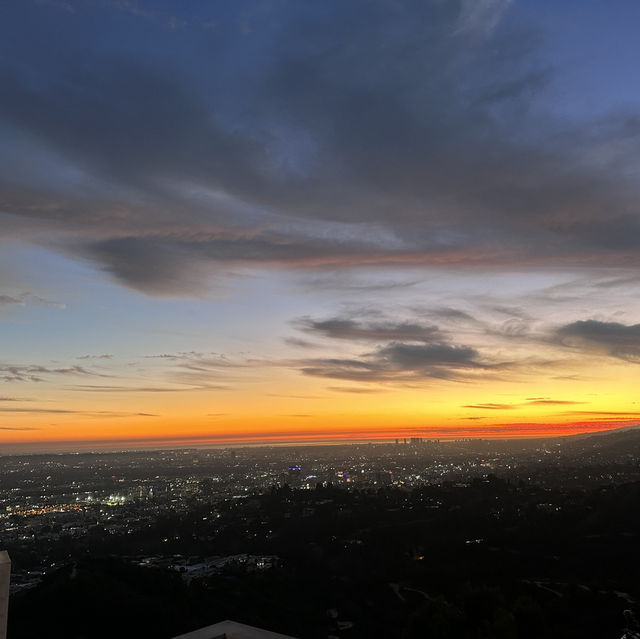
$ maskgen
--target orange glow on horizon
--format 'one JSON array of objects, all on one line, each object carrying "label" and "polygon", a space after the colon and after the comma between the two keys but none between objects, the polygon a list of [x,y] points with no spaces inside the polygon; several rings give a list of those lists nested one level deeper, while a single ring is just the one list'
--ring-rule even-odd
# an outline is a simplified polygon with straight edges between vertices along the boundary
[{"label": "orange glow on horizon", "polygon": [[223,446],[234,445],[279,445],[361,443],[365,442],[378,443],[413,437],[443,440],[472,439],[525,439],[559,437],[608,431],[638,425],[639,420],[601,419],[597,420],[552,425],[536,423],[519,423],[474,427],[465,426],[439,427],[415,427],[381,428],[373,430],[361,429],[338,429],[326,430],[304,429],[264,433],[257,430],[237,434],[225,433],[188,433],[173,436],[169,434],[143,437],[113,438],[98,437],[89,439],[15,439],[3,442],[8,452],[45,452],[49,450],[128,449],[139,449],[161,447]]},{"label": "orange glow on horizon", "polygon": [[270,444],[390,440],[415,436],[437,439],[550,437],[601,431],[640,423],[640,412],[635,402],[639,373],[635,365],[613,362],[598,365],[599,379],[587,377],[575,379],[570,370],[561,370],[565,377],[549,377],[537,370],[513,379],[476,378],[465,383],[433,379],[414,385],[369,384],[321,379],[276,367],[268,368],[257,365],[238,369],[234,386],[178,392],[157,392],[144,387],[132,376],[130,386],[107,386],[72,392],[61,385],[41,385],[41,395],[31,398],[16,387],[13,398],[1,405],[0,452],[19,450],[29,451],[78,447],[123,448],[163,446]]}]

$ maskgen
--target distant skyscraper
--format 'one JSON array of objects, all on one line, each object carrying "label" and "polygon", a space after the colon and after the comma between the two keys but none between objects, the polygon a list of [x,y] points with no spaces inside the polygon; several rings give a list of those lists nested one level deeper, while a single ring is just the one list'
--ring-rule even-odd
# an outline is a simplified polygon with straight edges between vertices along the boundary
[{"label": "distant skyscraper", "polygon": [[6,639],[7,633],[7,622],[9,595],[11,562],[7,551],[0,551],[0,639]]}]

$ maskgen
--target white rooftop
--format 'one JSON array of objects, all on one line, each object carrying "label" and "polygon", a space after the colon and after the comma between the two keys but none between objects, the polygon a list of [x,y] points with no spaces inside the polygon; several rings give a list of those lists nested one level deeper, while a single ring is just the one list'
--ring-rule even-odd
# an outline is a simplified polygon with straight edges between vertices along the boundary
[{"label": "white rooftop", "polygon": [[255,627],[239,623],[230,620],[226,620],[173,638],[174,639],[297,639],[290,636],[272,632]]}]

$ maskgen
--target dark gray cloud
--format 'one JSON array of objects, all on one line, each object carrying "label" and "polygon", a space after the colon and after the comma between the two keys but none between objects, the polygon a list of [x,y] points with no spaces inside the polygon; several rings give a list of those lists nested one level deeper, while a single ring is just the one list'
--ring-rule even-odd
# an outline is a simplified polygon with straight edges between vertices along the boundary
[{"label": "dark gray cloud", "polygon": [[231,184],[237,180],[234,170],[240,163],[246,168],[241,174],[244,180],[250,177],[245,173],[256,163],[238,157],[243,153],[251,154],[252,145],[247,141],[222,132],[216,126],[207,103],[196,91],[176,81],[170,71],[132,59],[100,57],[94,56],[59,70],[43,84],[35,86],[15,69],[5,69],[2,75],[2,106],[0,113],[11,123],[31,132],[67,160],[101,177],[114,181],[121,186],[148,187],[161,178],[204,180],[217,177]]},{"label": "dark gray cloud", "polygon": [[407,322],[381,321],[367,323],[352,319],[337,317],[325,320],[315,320],[311,318],[302,318],[293,323],[300,329],[309,332],[336,339],[385,341],[386,340],[424,341],[435,340],[439,335],[439,330],[437,326]]},{"label": "dark gray cloud", "polygon": [[[615,141],[639,138],[639,118],[626,114],[593,127],[565,132],[555,115],[530,108],[543,90],[550,72],[537,62],[538,36],[500,22],[509,3],[502,0],[483,2],[420,0],[302,3],[292,0],[266,4],[256,1],[187,18],[130,2],[115,2],[55,3],[73,8],[70,13],[43,6],[36,17],[15,5],[0,52],[0,123],[8,133],[0,191],[3,234],[89,260],[122,284],[153,295],[199,295],[230,266],[263,264],[288,267],[348,268],[358,265],[445,265],[637,264],[640,241],[637,186],[618,168],[638,162],[634,145],[615,146]],[[22,24],[34,32],[33,46],[12,34]],[[118,21],[132,19],[125,35]],[[214,32],[201,27],[214,21],[220,25]]]},{"label": "dark gray cloud", "polygon": [[557,330],[556,335],[559,342],[563,345],[603,354],[628,361],[640,363],[640,324],[626,325],[615,322],[603,322],[595,320],[582,320],[563,326]]},{"label": "dark gray cloud", "polygon": [[224,274],[230,266],[265,265],[314,268],[338,264],[347,265],[376,264],[380,259],[401,264],[406,257],[400,252],[386,253],[361,240],[341,241],[337,239],[286,235],[285,231],[253,232],[244,236],[236,231],[205,232],[196,221],[188,233],[167,230],[152,236],[145,235],[111,238],[93,243],[69,247],[76,255],[93,261],[122,283],[152,295],[179,295],[190,296],[206,291],[202,282]]},{"label": "dark gray cloud", "polygon": [[405,368],[421,368],[425,366],[440,365],[460,366],[464,367],[468,366],[476,367],[481,365],[475,361],[479,356],[476,350],[469,347],[435,343],[431,344],[409,344],[397,342],[388,345],[378,350],[376,354],[393,365]]},{"label": "dark gray cloud", "polygon": [[392,342],[358,358],[321,358],[305,360],[298,363],[300,370],[307,375],[363,382],[407,382],[431,378],[442,379],[462,379],[469,370],[483,370],[491,367],[481,362],[478,352],[469,347],[437,343],[427,344]]}]

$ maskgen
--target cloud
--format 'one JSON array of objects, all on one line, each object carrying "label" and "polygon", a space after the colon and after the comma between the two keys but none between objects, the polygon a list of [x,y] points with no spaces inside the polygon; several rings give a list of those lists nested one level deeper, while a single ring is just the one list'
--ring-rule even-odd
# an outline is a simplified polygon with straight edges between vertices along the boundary
[{"label": "cloud", "polygon": [[464,346],[454,346],[440,343],[424,344],[409,344],[397,342],[393,343],[378,350],[376,355],[397,366],[412,368],[421,368],[425,366],[440,365],[481,366],[475,361],[478,357],[478,353],[472,348]]},{"label": "cloud", "polygon": [[291,346],[302,348],[313,348],[317,346],[317,345],[309,341],[293,337],[288,337],[283,339],[285,343]]},{"label": "cloud", "polygon": [[341,270],[329,275],[310,277],[305,278],[302,283],[305,290],[317,292],[326,290],[332,292],[338,290],[346,292],[360,293],[373,292],[387,292],[397,290],[405,290],[415,287],[421,283],[421,280],[415,279],[406,281],[392,280],[384,280],[379,278],[368,280],[355,278],[350,271]]},{"label": "cloud", "polygon": [[93,371],[84,367],[76,365],[68,367],[61,367],[55,368],[39,365],[0,365],[0,380],[7,382],[44,382],[46,377],[51,376],[79,376],[102,377],[110,377],[107,375]]},{"label": "cloud", "polygon": [[446,307],[440,307],[440,308],[428,310],[428,314],[434,317],[451,321],[467,322],[472,323],[477,323],[477,320],[473,316],[466,312],[456,308]]},{"label": "cloud", "polygon": [[459,29],[463,32],[478,33],[485,35],[489,33],[495,28],[503,14],[508,8],[512,0],[463,0],[460,14],[458,20]]},{"label": "cloud", "polygon": [[176,353],[164,353],[145,356],[145,359],[157,359],[180,363],[184,365],[193,367],[202,366],[223,368],[243,366],[242,362],[233,361],[223,354],[214,352],[185,351]]},{"label": "cloud", "polygon": [[424,325],[408,322],[395,322],[389,321],[381,322],[363,323],[356,320],[343,318],[335,318],[324,320],[314,320],[310,318],[302,318],[293,323],[305,332],[316,333],[334,339],[365,340],[379,341],[384,340],[408,340],[425,341],[432,340],[439,335],[438,327],[430,325]]},{"label": "cloud", "polygon": [[542,398],[538,399],[534,399],[527,402],[527,405],[573,405],[584,404],[588,402],[586,402],[567,400],[557,400]]},{"label": "cloud", "polygon": [[384,389],[376,388],[363,387],[343,386],[330,386],[326,388],[331,391],[340,392],[350,393],[357,394],[376,394],[381,393],[386,391]]},{"label": "cloud", "polygon": [[505,338],[508,338],[521,340],[530,335],[531,328],[531,324],[529,321],[516,318],[512,318],[501,323],[501,324],[487,328],[487,333]]},{"label": "cloud", "polygon": [[3,431],[33,431],[42,430],[38,427],[26,427],[28,426],[20,427],[14,427],[0,426],[0,430]]},{"label": "cloud", "polygon": [[527,320],[532,318],[525,312],[523,308],[515,306],[510,306],[501,304],[499,305],[493,305],[490,309],[500,314],[509,316],[515,319],[522,320]]},{"label": "cloud", "polygon": [[600,416],[605,417],[631,417],[640,415],[640,412],[633,411],[611,410],[573,410],[571,411],[565,411],[562,415],[575,416],[579,416],[596,417]]},{"label": "cloud", "polygon": [[134,417],[136,416],[155,417],[159,415],[148,413],[128,413],[113,411],[90,411],[65,409],[20,407],[18,408],[0,408],[0,413],[52,414],[83,415],[89,417]]},{"label": "cloud", "polygon": [[136,386],[114,385],[91,385],[84,384],[68,387],[69,390],[85,392],[123,393],[154,393],[183,392],[197,390],[227,390],[230,388],[226,385],[214,384],[185,385],[183,386]]},{"label": "cloud", "polygon": [[560,327],[556,332],[556,337],[559,343],[566,346],[609,356],[631,362],[640,363],[640,324],[626,325],[615,322],[603,322],[595,320],[582,320]]},{"label": "cloud", "polygon": [[[427,309],[412,306],[410,319],[389,319],[375,306],[352,309],[346,314],[326,319],[303,317],[292,322],[295,327],[318,338],[328,338],[337,342],[348,342],[353,346],[373,341],[375,348],[353,356],[310,358],[290,361],[289,365],[308,375],[359,382],[406,383],[430,378],[460,380],[479,376],[497,376],[501,370],[518,368],[517,362],[491,361],[484,357],[475,347],[451,343],[450,336],[436,325],[423,322],[421,317],[435,315],[441,319],[451,319],[454,323],[462,321],[475,327],[484,325],[465,312],[446,307],[438,308],[433,314]],[[330,387],[330,390],[358,393],[379,392],[379,389],[355,386],[351,387]],[[407,310],[398,309],[405,315]],[[531,366],[533,361],[528,361],[527,366]]]},{"label": "cloud", "polygon": [[79,411],[60,409],[50,409],[28,408],[0,408],[0,413],[17,413],[40,414],[73,414]]},{"label": "cloud", "polygon": [[540,405],[544,406],[565,405],[574,405],[585,404],[586,402],[567,400],[557,400],[546,398],[532,398],[522,403],[509,404],[497,403],[484,403],[465,405],[462,406],[463,408],[497,410],[509,410],[524,407]]},{"label": "cloud", "polygon": [[473,348],[439,343],[423,344],[392,342],[358,358],[320,358],[305,360],[298,362],[301,371],[307,375],[363,382],[407,382],[431,378],[442,379],[461,379],[466,371],[481,370],[490,368],[479,361],[479,354]]},{"label": "cloud", "polygon": [[289,394],[271,393],[267,393],[267,396],[273,397],[277,397],[291,399],[326,399],[326,397],[321,395],[307,395],[309,394],[303,395]]},{"label": "cloud", "polygon": [[46,299],[36,295],[28,293],[24,294],[24,298],[26,302],[34,305],[50,307],[57,308],[61,310],[66,309],[66,304],[61,302]]},{"label": "cloud", "polygon": [[[619,166],[637,166],[637,145],[627,144],[605,155],[602,147],[640,138],[640,118],[623,114],[570,132],[553,112],[540,113],[538,98],[551,73],[539,62],[537,35],[503,22],[508,0],[327,1],[320,4],[285,0],[267,6],[256,1],[211,10],[209,16],[192,15],[193,23],[216,22],[216,32],[190,29],[188,39],[171,28],[192,20],[186,16],[157,15],[128,0],[101,0],[73,13],[43,10],[36,46],[14,35],[34,23],[32,14],[17,2],[0,32],[4,64],[0,68],[0,123],[7,131],[0,195],[3,235],[90,262],[121,285],[156,296],[202,296],[226,277],[229,267],[262,266],[297,269],[349,269],[360,266],[436,266],[637,265],[640,230],[637,214],[638,187]],[[149,19],[130,20],[122,30],[123,13]],[[48,0],[62,9],[77,6]]]},{"label": "cloud", "polygon": [[24,293],[19,296],[0,295],[0,307],[4,306],[15,305],[21,306],[32,305],[53,307],[61,309],[66,309],[66,304],[49,300],[30,293]]},{"label": "cloud", "polygon": [[[161,353],[143,356],[144,363],[131,363],[137,367],[136,376],[131,378],[121,377],[117,383],[82,383],[65,386],[67,390],[90,393],[166,393],[200,391],[230,390],[229,381],[241,379],[250,379],[251,372],[255,367],[278,365],[277,362],[247,359],[243,354],[233,358],[214,352],[185,351],[173,353]],[[90,355],[81,358],[99,359],[110,359],[110,355]],[[103,377],[114,377],[111,375],[99,375]]]},{"label": "cloud", "polygon": [[3,306],[17,305],[24,306],[24,301],[20,299],[11,296],[5,295],[0,295],[0,307]]},{"label": "cloud", "polygon": [[490,403],[481,404],[463,405],[462,408],[480,409],[497,410],[506,410],[513,409],[517,407],[517,405],[508,404]]},{"label": "cloud", "polygon": [[114,357],[110,354],[103,354],[97,355],[87,354],[85,355],[76,357],[76,359],[81,360],[98,360],[111,359]]}]

